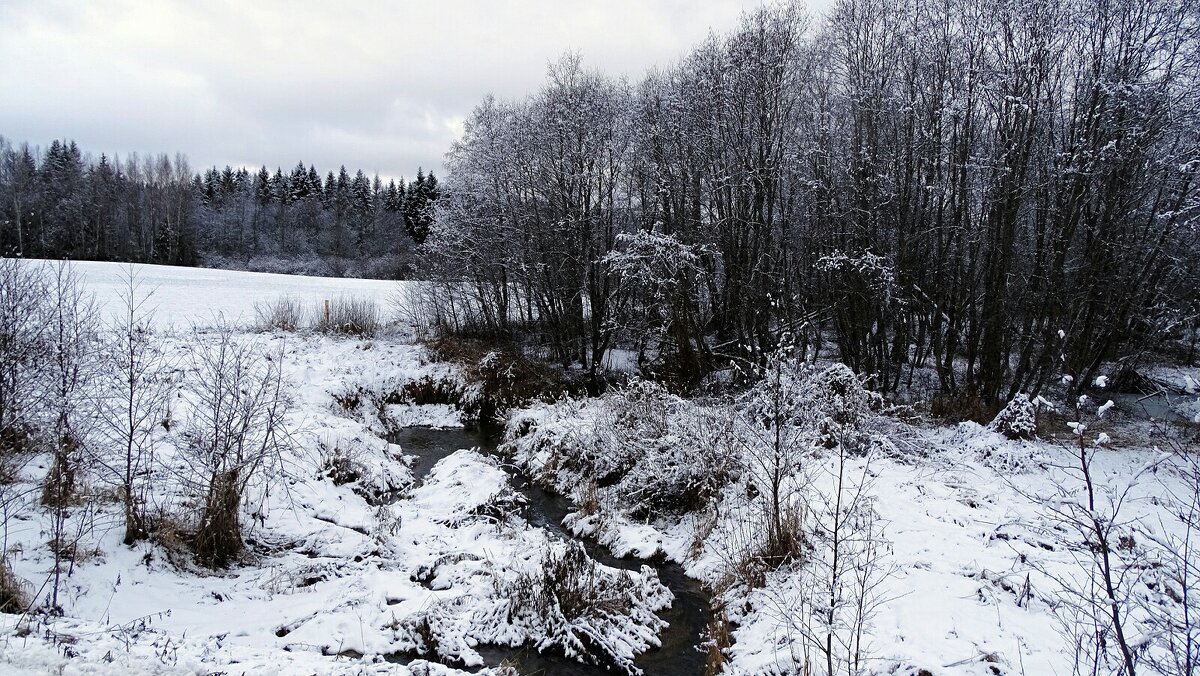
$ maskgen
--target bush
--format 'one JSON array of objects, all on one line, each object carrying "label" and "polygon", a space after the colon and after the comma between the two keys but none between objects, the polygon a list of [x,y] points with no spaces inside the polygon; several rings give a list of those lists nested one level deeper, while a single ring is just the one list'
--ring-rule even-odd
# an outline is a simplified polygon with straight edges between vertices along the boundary
[{"label": "bush", "polygon": [[297,297],[284,295],[279,297],[273,301],[261,301],[255,303],[256,327],[258,331],[281,331],[294,332],[299,330],[304,326],[306,314],[302,303]]},{"label": "bush", "polygon": [[280,452],[290,441],[284,421],[290,402],[285,394],[282,373],[282,354],[265,352],[259,345],[238,340],[228,326],[219,326],[214,343],[197,337],[191,348],[191,366],[196,376],[191,388],[192,410],[185,433],[187,444],[183,449],[188,467],[185,480],[197,493],[203,504],[199,528],[192,541],[198,563],[213,568],[228,566],[243,549],[240,516],[241,503],[249,484],[269,472],[269,465],[278,465]]},{"label": "bush", "polygon": [[484,421],[502,421],[507,412],[527,406],[539,399],[545,400],[565,394],[582,394],[585,389],[579,377],[534,358],[526,356],[516,344],[510,341],[498,340],[496,336],[480,337],[447,334],[427,344],[439,360],[462,365],[468,383],[479,383],[478,418]]},{"label": "bush", "polygon": [[1037,407],[1025,393],[1018,393],[992,421],[988,426],[989,431],[999,432],[1009,439],[1032,439],[1037,431]]},{"label": "bush", "polygon": [[29,449],[32,433],[46,404],[42,386],[49,350],[47,344],[48,322],[52,309],[49,304],[50,292],[44,270],[20,259],[0,258],[0,450],[7,455]]},{"label": "bush", "polygon": [[571,542],[562,552],[550,549],[544,553],[540,568],[540,575],[523,576],[518,585],[518,595],[511,598],[514,604],[531,608],[540,615],[548,618],[558,614],[570,621],[590,616],[606,616],[622,615],[629,612],[637,588],[631,578],[623,572],[609,578],[598,570],[597,563],[587,555],[582,545]]},{"label": "bush", "polygon": [[318,308],[317,318],[313,327],[318,332],[363,337],[374,337],[381,327],[381,313],[374,299],[349,296],[343,296],[324,303]]}]

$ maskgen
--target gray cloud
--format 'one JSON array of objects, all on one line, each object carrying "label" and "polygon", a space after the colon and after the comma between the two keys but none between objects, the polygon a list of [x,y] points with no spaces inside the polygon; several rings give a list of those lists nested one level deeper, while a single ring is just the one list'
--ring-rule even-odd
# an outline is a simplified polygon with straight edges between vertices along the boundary
[{"label": "gray cloud", "polygon": [[487,93],[514,98],[539,89],[548,63],[569,49],[581,52],[586,64],[612,74],[636,77],[651,66],[672,63],[710,31],[732,28],[740,11],[760,4],[758,0],[607,0],[435,1],[378,3],[194,1],[112,1],[79,3],[56,0],[9,0],[0,6],[0,133],[12,140],[44,144],[53,138],[71,137],[92,153],[184,152],[195,167],[230,164],[292,167],[301,159],[324,172],[343,164],[388,176],[412,176],[418,166],[438,168],[465,115]]}]

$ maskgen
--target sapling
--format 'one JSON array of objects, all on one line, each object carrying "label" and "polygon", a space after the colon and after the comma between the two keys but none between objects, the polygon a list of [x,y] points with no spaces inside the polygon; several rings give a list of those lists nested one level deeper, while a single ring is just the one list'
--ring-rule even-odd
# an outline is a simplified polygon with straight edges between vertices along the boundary
[{"label": "sapling", "polygon": [[156,345],[153,327],[154,311],[150,304],[153,291],[145,289],[135,268],[131,266],[125,270],[118,296],[120,303],[109,324],[105,346],[106,362],[95,404],[98,411],[97,435],[101,442],[94,455],[100,480],[118,489],[124,517],[124,544],[129,545],[148,536],[145,510],[149,481],[154,467],[153,436],[166,419],[170,384],[163,355]]}]

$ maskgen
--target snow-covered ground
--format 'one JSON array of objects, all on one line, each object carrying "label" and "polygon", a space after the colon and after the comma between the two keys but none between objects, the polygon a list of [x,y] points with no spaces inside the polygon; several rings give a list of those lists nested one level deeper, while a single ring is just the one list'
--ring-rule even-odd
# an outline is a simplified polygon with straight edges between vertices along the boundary
[{"label": "snow-covered ground", "polygon": [[[1061,517],[1064,512],[1084,513],[1086,491],[1079,474],[1079,448],[1065,423],[1057,440],[1012,440],[972,422],[950,427],[905,424],[874,414],[861,423],[890,440],[869,453],[855,453],[839,466],[839,455],[817,441],[786,474],[783,489],[799,512],[808,539],[795,559],[766,571],[758,583],[746,584],[746,562],[758,555],[766,489],[756,480],[773,457],[745,455],[727,404],[701,405],[640,387],[596,399],[535,406],[510,420],[508,446],[519,466],[561,491],[600,506],[566,519],[576,533],[594,536],[617,552],[645,556],[660,551],[715,588],[734,626],[725,672],[737,674],[826,673],[820,651],[822,598],[829,598],[830,540],[832,482],[842,467],[852,480],[842,497],[849,501],[861,486],[874,516],[876,550],[861,651],[863,674],[1071,674],[1075,654],[1064,631],[1074,593],[1093,584],[1087,535]],[[1186,508],[1197,492],[1194,429],[1181,432],[1182,445],[1167,446],[1147,424],[1132,418],[1117,422],[1095,418],[1095,404],[1088,410],[1064,414],[1088,421],[1084,432],[1097,498],[1095,515],[1103,522],[1112,519],[1114,500],[1123,499],[1112,538],[1122,542],[1116,559],[1127,629],[1137,647],[1162,659],[1173,651],[1160,631],[1146,622],[1151,607],[1183,621],[1180,587],[1167,571],[1179,569],[1188,533],[1166,506]],[[683,486],[694,492],[707,489],[692,467],[702,463],[715,472],[724,466],[706,455],[719,444],[744,461],[703,509],[677,517],[668,509],[646,514],[661,486]],[[839,622],[853,617],[854,583],[839,587]],[[839,553],[863,560],[861,539]],[[841,623],[833,643],[855,636],[851,627]],[[854,579],[866,566],[850,565],[840,575]],[[850,541],[862,538],[866,528],[841,534]],[[806,637],[805,626],[819,628]]]},{"label": "snow-covered ground", "polygon": [[[241,333],[233,338],[281,361],[284,389],[292,407],[286,419],[290,442],[279,461],[248,491],[242,515],[248,553],[231,569],[211,572],[195,564],[185,543],[162,536],[129,547],[121,543],[124,522],[111,489],[90,475],[79,482],[82,500],[68,509],[67,530],[77,553],[63,565],[58,604],[64,614],[0,615],[0,673],[463,673],[418,659],[407,665],[386,662],[384,656],[423,651],[468,668],[483,665],[476,645],[534,645],[572,654],[601,651],[620,663],[656,644],[660,622],[652,612],[672,600],[650,569],[638,573],[585,564],[591,580],[623,592],[626,612],[604,616],[540,616],[516,605],[515,593],[542,593],[542,562],[566,556],[567,543],[522,519],[508,477],[493,458],[465,449],[442,460],[423,478],[414,475],[404,449],[383,439],[391,428],[411,424],[462,426],[464,412],[453,404],[417,405],[406,399],[405,385],[423,379],[472,395],[455,366],[432,360],[426,350],[387,330],[376,339],[352,339],[312,333]],[[284,293],[316,299],[350,293],[385,299],[396,284],[137,265],[138,278],[158,305],[155,339],[173,387],[168,424],[155,431],[156,467],[150,499],[151,510],[165,509],[184,532],[195,525],[201,507],[183,477],[190,387],[199,377],[189,356],[213,348],[220,334],[199,327],[216,312],[244,316],[256,301]],[[7,559],[28,594],[42,603],[49,594],[55,562],[49,544],[53,513],[39,504],[40,486],[52,459],[39,454],[25,460],[15,483],[4,487]],[[75,266],[108,309],[115,304],[126,266],[84,263]],[[343,484],[330,469],[333,458],[347,459],[355,476]]]},{"label": "snow-covered ground", "polygon": [[[459,426],[464,414],[453,404],[415,405],[403,395],[409,382],[436,382],[468,399],[474,394],[455,366],[439,362],[395,332],[368,340],[299,333],[246,333],[236,336],[282,358],[292,444],[269,480],[253,486],[243,514],[249,553],[239,565],[217,573],[195,566],[183,545],[121,544],[120,508],[103,486],[85,480],[86,501],[72,509],[70,526],[83,536],[60,592],[63,617],[0,615],[0,673],[463,673],[456,668],[418,660],[402,666],[383,657],[427,648],[463,667],[479,667],[481,644],[544,646],[572,654],[601,649],[620,664],[656,644],[662,625],[652,612],[672,602],[650,568],[626,572],[588,563],[586,579],[621,596],[618,614],[533,614],[518,599],[547,599],[545,563],[569,560],[567,545],[519,517],[516,497],[496,459],[467,449],[452,454],[419,478],[401,448],[382,440],[390,428],[414,424]],[[880,531],[874,609],[864,627],[865,674],[1068,674],[1073,656],[1062,629],[1063,583],[1083,580],[1081,536],[1066,531],[1047,505],[1077,504],[1083,489],[1070,469],[1078,452],[1065,425],[1058,440],[1013,441],[971,422],[951,427],[904,422],[874,409],[861,419],[874,451],[847,460],[849,473],[860,476]],[[731,403],[681,401],[649,385],[603,397],[533,406],[509,421],[507,448],[523,468],[588,508],[568,518],[568,528],[601,541],[619,555],[665,555],[717,590],[719,604],[733,624],[725,669],[734,674],[796,673],[813,653],[800,627],[813,610],[821,546],[810,542],[803,560],[766,570],[754,585],[738,579],[738,553],[752,540],[765,495],[754,483],[745,442],[729,444]],[[160,339],[178,389],[195,379],[186,356],[210,346],[215,334],[180,330],[220,313],[249,322],[256,301],[291,295],[313,302],[345,294],[389,300],[398,283],[137,266],[142,284],[155,289]],[[1121,516],[1158,524],[1153,538],[1179,534],[1163,507],[1166,495],[1190,491],[1178,458],[1162,455],[1146,423],[1109,419],[1087,433],[1102,496],[1139,477]],[[17,483],[8,486],[7,559],[30,593],[44,599],[52,573],[51,515],[36,499],[50,459],[39,455],[23,466]],[[796,498],[826,495],[835,455],[812,449],[787,476]],[[78,263],[77,268],[108,308],[115,302],[126,265]],[[166,468],[151,504],[178,509],[183,522],[197,515]],[[1122,552],[1123,562],[1156,562],[1160,554],[1140,534]],[[186,441],[175,428],[156,435],[164,469]],[[333,456],[351,459],[358,476],[338,486],[328,469]],[[1136,592],[1163,604],[1163,591],[1141,584]],[[1159,569],[1132,567],[1145,583]],[[171,415],[186,418],[186,399],[179,399]],[[814,501],[803,519],[821,516]]]},{"label": "snow-covered ground", "polygon": [[385,310],[407,282],[343,278],[331,278],[167,266],[82,261],[71,263],[105,308],[115,309],[128,286],[130,269],[135,270],[137,282],[145,289],[154,291],[147,304],[155,310],[156,323],[185,329],[195,324],[208,325],[218,315],[235,324],[254,322],[256,303],[268,303],[285,296],[295,297],[314,310],[325,301],[348,296],[375,300]]}]

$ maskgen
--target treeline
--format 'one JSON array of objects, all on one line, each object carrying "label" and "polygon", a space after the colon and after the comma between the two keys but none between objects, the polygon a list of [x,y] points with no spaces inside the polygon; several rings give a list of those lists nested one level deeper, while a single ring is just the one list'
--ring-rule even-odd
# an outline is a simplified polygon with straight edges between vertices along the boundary
[{"label": "treeline", "polygon": [[571,55],[551,67],[543,90],[520,101],[483,100],[469,117],[464,137],[448,155],[449,174],[434,236],[444,286],[428,301],[456,328],[509,333],[534,330],[562,363],[579,363],[594,375],[610,347],[633,348],[644,367],[689,386],[723,364],[760,361],[786,339],[810,353],[832,335],[841,360],[892,392],[921,376],[932,381],[944,400],[991,407],[1021,391],[1036,393],[1052,382],[1090,383],[1103,362],[1132,357],[1188,322],[1194,331],[1197,299],[1196,173],[1200,166],[1198,5],[1180,0],[1055,1],[841,0],[818,22],[794,4],[754,10],[729,34],[710,37],[676,65],[629,84],[586,69]]},{"label": "treeline", "polygon": [[54,140],[42,154],[25,144],[16,147],[0,138],[0,253],[28,257],[126,261],[186,265],[200,264],[334,275],[395,276],[405,273],[414,258],[415,245],[423,241],[432,221],[432,206],[440,193],[436,176],[419,171],[412,183],[368,177],[360,170],[352,175],[344,168],[321,177],[314,166],[297,165],[291,172],[226,168],[193,173],[185,156],[126,157],[123,162],[103,155],[93,162],[73,141]]}]

